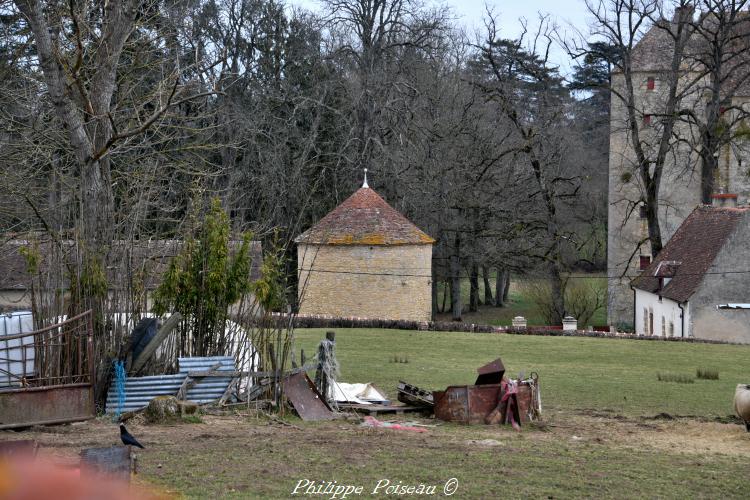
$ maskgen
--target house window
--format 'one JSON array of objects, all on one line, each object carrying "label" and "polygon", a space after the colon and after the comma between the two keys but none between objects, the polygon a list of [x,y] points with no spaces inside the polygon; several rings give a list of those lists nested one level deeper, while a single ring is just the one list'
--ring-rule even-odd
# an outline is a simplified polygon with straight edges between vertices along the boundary
[{"label": "house window", "polygon": [[654,319],[653,310],[649,309],[649,321],[648,325],[649,329],[649,335],[653,335],[654,333]]},{"label": "house window", "polygon": [[651,262],[651,257],[647,255],[642,255],[640,256],[639,269],[642,271],[648,268]]},{"label": "house window", "polygon": [[644,327],[644,335],[649,335],[649,334],[648,325],[649,327],[648,318],[648,309],[644,307],[643,311]]},{"label": "house window", "polygon": [[647,217],[647,207],[644,205],[640,205],[639,208],[639,215],[640,219],[646,219]]},{"label": "house window", "polygon": [[661,321],[661,332],[662,336],[666,336],[666,320],[664,316],[662,316]]},{"label": "house window", "polygon": [[668,330],[669,337],[673,337],[674,335],[674,322],[670,321],[669,324],[669,332]]},{"label": "house window", "polygon": [[653,77],[648,77],[647,80],[647,90],[651,90],[650,91],[655,89],[655,78]]},{"label": "house window", "polygon": [[652,116],[649,114],[644,114],[643,117],[643,124],[646,126],[650,126],[652,121]]}]

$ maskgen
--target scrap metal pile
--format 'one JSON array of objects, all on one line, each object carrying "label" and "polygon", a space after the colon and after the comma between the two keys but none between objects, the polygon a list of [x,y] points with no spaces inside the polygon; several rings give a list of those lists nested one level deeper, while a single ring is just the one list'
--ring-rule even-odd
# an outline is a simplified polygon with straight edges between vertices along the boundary
[{"label": "scrap metal pile", "polygon": [[474,385],[450,386],[443,391],[433,391],[435,415],[438,419],[469,424],[492,424],[505,423],[517,427],[524,423],[540,419],[541,413],[541,403],[540,388],[537,374],[532,372],[530,378],[524,378],[523,372],[515,379],[505,378],[505,368],[500,357],[478,369],[478,376]]}]

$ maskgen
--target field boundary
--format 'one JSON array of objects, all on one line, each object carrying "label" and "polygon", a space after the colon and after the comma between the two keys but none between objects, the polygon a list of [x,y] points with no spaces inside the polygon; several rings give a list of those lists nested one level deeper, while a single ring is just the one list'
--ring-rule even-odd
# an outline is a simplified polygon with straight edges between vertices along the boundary
[{"label": "field boundary", "polygon": [[[411,330],[425,332],[447,332],[486,333],[541,336],[580,337],[639,340],[648,341],[679,342],[730,345],[748,345],[743,343],[688,337],[684,338],[680,337],[645,336],[624,332],[607,332],[583,330],[568,331],[533,326],[522,329],[517,328],[482,324],[444,321],[417,321],[348,317],[336,317],[317,315],[296,315],[292,317],[295,328],[371,328]],[[278,314],[279,317],[289,318],[287,314]]]}]

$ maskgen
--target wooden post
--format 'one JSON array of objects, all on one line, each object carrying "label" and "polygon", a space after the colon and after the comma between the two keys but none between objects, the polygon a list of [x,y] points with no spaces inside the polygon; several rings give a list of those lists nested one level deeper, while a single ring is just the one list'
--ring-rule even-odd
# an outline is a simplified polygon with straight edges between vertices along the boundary
[{"label": "wooden post", "polygon": [[315,384],[320,393],[327,402],[329,399],[329,387],[331,383],[327,374],[324,369],[324,366],[330,364],[331,360],[328,360],[329,352],[326,348],[326,341],[335,344],[335,331],[326,331],[326,340],[321,342],[318,349],[318,360],[315,380]]}]

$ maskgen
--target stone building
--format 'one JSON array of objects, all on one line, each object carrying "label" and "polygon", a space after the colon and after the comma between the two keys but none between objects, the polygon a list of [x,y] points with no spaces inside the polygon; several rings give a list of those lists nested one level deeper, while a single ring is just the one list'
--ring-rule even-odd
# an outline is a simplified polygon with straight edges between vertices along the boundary
[{"label": "stone building", "polygon": [[369,188],[365,179],[365,185],[295,240],[298,245],[298,263],[300,314],[422,321],[429,321],[432,315],[431,292],[431,270],[433,238],[423,232],[387,203],[373,190]]},{"label": "stone building", "polygon": [[701,206],[692,211],[654,261],[633,281],[634,321],[636,334],[672,337],[694,337],[703,339],[750,343],[750,211],[750,207],[728,208]]},{"label": "stone building", "polygon": [[[630,281],[653,262],[644,207],[642,203],[643,187],[637,171],[634,150],[629,130],[625,103],[613,91],[611,104],[608,206],[608,317],[611,325],[634,329],[633,292],[630,286]],[[685,123],[677,122],[674,146],[668,157],[661,182],[658,215],[661,228],[662,241],[666,243],[692,211],[701,203],[701,165],[697,150],[698,132]],[[666,98],[667,86],[666,79],[669,74],[673,42],[668,32],[657,25],[651,28],[637,44],[632,53],[633,80],[637,114],[644,147],[653,155],[659,141],[648,142],[649,134],[657,138],[658,118]],[[724,145],[720,151],[715,179],[714,206],[734,206],[747,204],[750,196],[750,179],[748,167],[750,156],[750,143],[745,139],[738,139],[732,143]],[[685,91],[680,104],[680,109],[690,109],[702,116],[708,97],[704,85],[695,85],[695,91]],[[746,79],[734,89],[731,105],[744,107],[750,100],[750,79]],[[693,81],[700,76],[698,68],[685,66],[679,81]],[[624,90],[624,75],[615,72],[612,76],[612,88]]]}]

